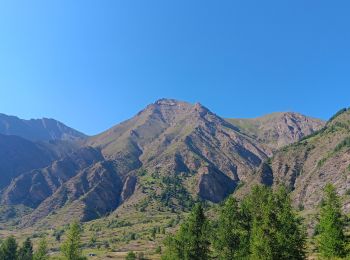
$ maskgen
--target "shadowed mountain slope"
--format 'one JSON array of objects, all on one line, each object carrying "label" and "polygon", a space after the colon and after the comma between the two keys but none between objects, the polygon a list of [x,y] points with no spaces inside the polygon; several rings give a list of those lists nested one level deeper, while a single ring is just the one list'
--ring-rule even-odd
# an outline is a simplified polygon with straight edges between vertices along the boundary
[{"label": "shadowed mountain slope", "polygon": [[103,160],[103,157],[99,151],[88,147],[80,149],[61,159],[54,161],[50,166],[40,169],[33,170],[25,173],[14,179],[4,192],[2,202],[8,205],[22,204],[29,207],[34,208],[38,206],[41,202],[50,196],[67,181],[83,169],[98,162]]},{"label": "shadowed mountain slope", "polygon": [[4,114],[0,114],[0,134],[9,135],[14,135],[19,136],[32,141],[38,141],[61,140],[69,140],[69,141],[81,139],[86,137],[85,135],[67,126],[60,122],[53,119],[44,118],[42,119],[38,119],[24,120],[14,116],[9,116]]},{"label": "shadowed mountain slope", "polygon": [[0,135],[0,188],[4,187],[10,183],[11,179],[17,177],[19,174],[32,169],[39,168],[45,166],[49,164],[53,158],[43,147],[20,137],[14,136]]}]

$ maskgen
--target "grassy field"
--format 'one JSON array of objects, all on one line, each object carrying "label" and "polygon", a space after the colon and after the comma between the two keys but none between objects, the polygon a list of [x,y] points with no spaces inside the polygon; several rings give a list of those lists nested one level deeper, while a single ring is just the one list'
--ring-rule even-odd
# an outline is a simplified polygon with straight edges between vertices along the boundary
[{"label": "grassy field", "polygon": [[[179,222],[183,220],[184,214],[173,213],[170,211],[156,211],[148,210],[144,212],[136,212],[125,209],[120,213],[114,213],[109,216],[85,223],[82,226],[83,230],[82,235],[82,243],[84,255],[96,254],[88,259],[124,259],[129,251],[133,251],[137,254],[141,253],[148,259],[160,259],[160,252],[164,238],[176,230]],[[41,237],[46,237],[51,255],[54,259],[60,255],[60,246],[65,237],[65,232],[69,226],[67,225],[61,225],[53,228],[49,227],[45,228],[42,224],[34,227],[23,229],[17,229],[13,226],[6,226],[6,229],[0,229],[0,238],[3,239],[11,235],[14,235],[20,245],[26,237],[30,237],[34,244],[35,249]]]}]

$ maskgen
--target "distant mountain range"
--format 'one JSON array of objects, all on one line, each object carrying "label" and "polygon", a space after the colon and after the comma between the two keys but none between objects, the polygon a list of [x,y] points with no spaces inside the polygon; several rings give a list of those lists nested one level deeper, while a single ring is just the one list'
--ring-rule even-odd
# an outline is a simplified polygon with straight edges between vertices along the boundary
[{"label": "distant mountain range", "polygon": [[350,157],[347,140],[349,133],[350,111],[345,111],[327,123],[321,120],[312,118],[296,113],[276,113],[253,119],[223,119],[199,103],[193,104],[170,99],[161,99],[148,106],[132,118],[113,127],[98,135],[89,137],[52,119],[32,120],[24,120],[4,115],[0,115],[0,172],[1,204],[11,207],[22,206],[29,208],[22,217],[20,226],[64,223],[72,219],[87,221],[101,217],[114,211],[121,215],[124,210],[144,211],[161,210],[181,211],[188,209],[198,199],[218,203],[231,194],[238,195],[249,189],[255,182],[270,185],[287,184],[293,193],[296,205],[308,208],[315,207],[319,200],[322,187],[326,182],[332,182],[338,187],[341,194],[345,194],[348,180],[345,173],[350,170]]},{"label": "distant mountain range", "polygon": [[77,145],[78,142],[87,136],[73,129],[68,127],[60,122],[52,119],[40,119],[24,120],[17,117],[0,114],[0,188],[8,185],[10,181],[21,173],[34,169],[43,167],[49,165],[52,161],[61,157],[73,151]]},{"label": "distant mountain range", "polygon": [[67,126],[60,122],[53,119],[44,118],[38,119],[24,120],[14,116],[9,116],[4,114],[0,114],[0,134],[9,135],[14,135],[19,136],[32,141],[39,141],[62,140],[77,140],[87,136]]}]

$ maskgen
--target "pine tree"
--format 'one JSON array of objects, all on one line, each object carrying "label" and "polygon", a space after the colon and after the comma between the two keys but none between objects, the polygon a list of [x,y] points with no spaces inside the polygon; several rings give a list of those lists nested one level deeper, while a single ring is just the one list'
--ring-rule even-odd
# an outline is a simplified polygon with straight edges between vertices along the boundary
[{"label": "pine tree", "polygon": [[319,234],[317,238],[318,252],[324,257],[328,258],[339,257],[343,257],[345,253],[345,236],[344,231],[345,225],[342,212],[339,198],[333,185],[327,184],[324,190],[324,194],[323,203],[320,213],[320,219],[319,223],[317,227],[317,231]]},{"label": "pine tree", "polygon": [[[305,259],[305,250],[306,234],[301,224],[301,220],[294,211],[291,202],[287,189],[283,187],[274,192],[270,188],[263,186],[255,186],[252,191],[240,204],[233,198],[229,198],[222,207],[215,231],[213,244],[219,259],[224,259],[281,260],[298,260]],[[165,250],[162,256],[162,260],[196,260],[209,258],[208,223],[204,215],[201,206],[197,205],[193,210],[188,218],[181,226],[179,230],[174,237],[168,237],[165,242]]]},{"label": "pine tree", "polygon": [[204,214],[203,208],[202,208],[201,204],[197,204],[192,211],[187,222],[182,226],[182,230],[180,230],[180,238],[182,237],[186,242],[184,255],[186,260],[204,260],[208,259],[209,255],[209,245],[208,226],[208,222]]},{"label": "pine tree", "polygon": [[19,250],[18,254],[18,258],[21,260],[32,260],[33,258],[33,246],[31,241],[28,237],[24,242],[22,246]]},{"label": "pine tree", "polygon": [[1,246],[1,259],[4,260],[16,260],[18,259],[17,250],[17,243],[14,237],[13,236],[9,236],[5,241],[4,240]]},{"label": "pine tree", "polygon": [[276,241],[276,245],[274,253],[274,259],[305,259],[306,254],[305,253],[306,234],[305,229],[302,225],[302,220],[298,217],[293,209],[291,200],[286,188],[281,186],[274,194],[274,208],[277,209],[276,213],[275,230],[276,228],[275,237]]},{"label": "pine tree", "polygon": [[246,214],[250,215],[250,239],[249,243],[250,251],[250,258],[255,260],[256,259],[267,259],[265,260],[273,259],[273,248],[274,244],[272,231],[273,232],[270,214],[271,214],[272,210],[272,191],[268,188],[264,186],[255,186],[252,190],[251,194],[247,197],[244,203],[244,207],[247,212]]},{"label": "pine tree", "polygon": [[45,260],[49,259],[47,245],[46,239],[44,238],[42,238],[39,243],[39,246],[37,250],[34,254],[33,259],[36,260]]},{"label": "pine tree", "polygon": [[209,244],[208,221],[205,216],[202,206],[199,204],[195,205],[188,218],[181,226],[174,238],[168,237],[165,243],[166,247],[165,253],[162,257],[163,260],[175,260],[179,259],[184,260],[205,260],[209,258]]},{"label": "pine tree", "polygon": [[231,198],[227,199],[221,210],[219,218],[218,225],[214,239],[213,243],[218,255],[219,259],[227,260],[232,259],[241,258],[244,256],[248,255],[249,232],[247,229],[247,224],[243,215],[240,210],[238,203],[233,197],[229,197]]},{"label": "pine tree", "polygon": [[293,259],[297,260],[301,259],[305,259],[305,248],[306,234],[303,230],[300,219],[296,215],[292,207],[290,199],[286,188],[282,187],[277,190],[277,192],[273,192],[270,188],[264,187],[255,187],[253,190],[246,203],[250,211],[251,217],[251,234],[250,241],[251,259],[269,259],[274,260]]},{"label": "pine tree", "polygon": [[182,242],[184,241],[181,241],[177,238],[178,234],[174,234],[176,235],[174,237],[170,235],[164,240],[164,244],[165,248],[164,252],[161,257],[162,260],[178,260],[182,259],[183,249]]},{"label": "pine tree", "polygon": [[62,253],[64,256],[66,260],[79,260],[86,259],[86,258],[82,256],[81,243],[81,230],[79,225],[76,221],[74,223],[70,225],[70,229],[68,231],[66,239],[63,244],[61,248]]}]

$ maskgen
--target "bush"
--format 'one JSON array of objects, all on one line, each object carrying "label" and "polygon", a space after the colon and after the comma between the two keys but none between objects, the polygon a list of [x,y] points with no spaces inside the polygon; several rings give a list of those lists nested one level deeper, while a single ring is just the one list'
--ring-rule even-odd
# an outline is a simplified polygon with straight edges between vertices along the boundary
[{"label": "bush", "polygon": [[136,255],[133,251],[131,251],[129,252],[128,253],[126,257],[125,260],[136,260]]},{"label": "bush", "polygon": [[347,137],[335,147],[334,151],[337,152],[339,151],[345,147],[350,147],[350,137]]},{"label": "bush", "polygon": [[155,253],[160,254],[161,254],[162,250],[161,251],[161,246],[158,246],[155,251]]}]

